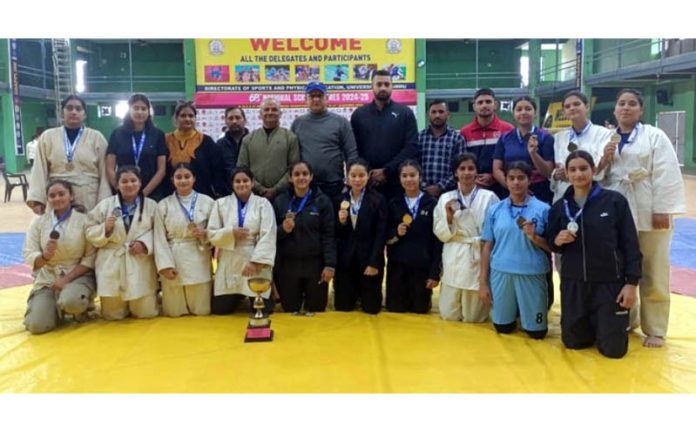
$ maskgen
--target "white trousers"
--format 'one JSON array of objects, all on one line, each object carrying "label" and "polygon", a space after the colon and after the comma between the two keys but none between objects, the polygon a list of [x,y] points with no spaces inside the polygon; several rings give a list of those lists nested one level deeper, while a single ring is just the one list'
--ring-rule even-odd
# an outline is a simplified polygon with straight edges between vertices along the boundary
[{"label": "white trousers", "polygon": [[665,337],[667,332],[670,306],[670,250],[673,231],[673,227],[668,230],[644,231],[639,231],[639,242],[641,251],[643,255],[642,266],[642,276],[639,284],[641,329],[647,336],[654,336]]},{"label": "white trousers", "polygon": [[162,280],[162,299],[163,315],[171,317],[176,317],[189,314],[198,315],[210,315],[211,305],[212,281],[199,284],[189,285],[181,285]]},{"label": "white trousers", "polygon": [[489,314],[489,309],[480,300],[478,296],[478,290],[472,290],[462,289],[444,284],[440,284],[439,309],[442,319],[447,320],[481,323],[487,321]]}]

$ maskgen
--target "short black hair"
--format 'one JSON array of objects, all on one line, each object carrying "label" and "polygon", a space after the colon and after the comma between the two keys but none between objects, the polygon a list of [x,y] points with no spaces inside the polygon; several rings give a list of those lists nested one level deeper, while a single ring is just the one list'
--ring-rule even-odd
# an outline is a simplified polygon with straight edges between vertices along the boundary
[{"label": "short black hair", "polygon": [[225,114],[224,113],[225,117],[226,118],[230,111],[237,110],[239,110],[241,114],[241,115],[246,121],[246,116],[244,111],[241,107],[237,105],[234,105],[227,108],[226,107]]},{"label": "short black hair", "polygon": [[488,95],[495,99],[495,93],[492,89],[488,88],[481,88],[476,91],[473,98],[474,101],[479,97],[483,95]]},{"label": "short black hair", "polygon": [[431,107],[435,105],[444,104],[449,112],[449,107],[446,101],[441,99],[437,99],[432,101],[428,104],[428,109],[429,111]]},{"label": "short black hair", "polygon": [[391,74],[389,71],[382,69],[380,69],[375,72],[372,77],[373,81],[376,76],[384,76],[390,78],[390,82],[391,80]]}]

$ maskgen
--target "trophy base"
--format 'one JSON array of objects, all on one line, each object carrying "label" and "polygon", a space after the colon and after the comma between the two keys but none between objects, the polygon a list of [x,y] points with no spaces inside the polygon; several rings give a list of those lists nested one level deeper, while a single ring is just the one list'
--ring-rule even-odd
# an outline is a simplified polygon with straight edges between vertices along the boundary
[{"label": "trophy base", "polygon": [[265,342],[273,340],[273,331],[270,326],[264,327],[256,327],[248,326],[244,341],[245,343],[252,342]]}]

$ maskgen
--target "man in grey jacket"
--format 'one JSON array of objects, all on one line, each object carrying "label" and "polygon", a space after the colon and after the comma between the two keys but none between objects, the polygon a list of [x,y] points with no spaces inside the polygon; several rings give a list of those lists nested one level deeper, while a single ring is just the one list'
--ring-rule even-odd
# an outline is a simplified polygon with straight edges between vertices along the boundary
[{"label": "man in grey jacket", "polygon": [[301,159],[310,163],[314,170],[314,181],[320,189],[330,197],[337,212],[345,181],[345,164],[357,157],[357,151],[356,144],[350,123],[346,118],[327,110],[327,87],[319,81],[311,81],[306,86],[306,101],[310,112],[294,120],[290,130],[298,137],[300,148]]}]

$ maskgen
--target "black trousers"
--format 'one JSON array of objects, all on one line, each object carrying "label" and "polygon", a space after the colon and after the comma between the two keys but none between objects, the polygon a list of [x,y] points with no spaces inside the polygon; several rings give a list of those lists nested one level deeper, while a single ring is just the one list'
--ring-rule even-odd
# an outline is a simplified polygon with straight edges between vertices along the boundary
[{"label": "black trousers", "polygon": [[380,268],[378,274],[374,276],[365,276],[364,273],[365,268],[361,266],[355,257],[347,267],[339,266],[336,270],[334,281],[334,306],[337,311],[354,311],[357,300],[360,299],[361,308],[365,312],[371,314],[376,314],[380,312],[382,304],[382,296],[381,287],[383,278],[384,268]]},{"label": "black trousers", "polygon": [[629,311],[616,303],[616,299],[624,284],[619,283],[594,283],[577,281],[563,278],[561,282],[561,319],[562,341],[567,348],[576,349],[586,348],[596,344],[600,353],[607,357],[614,358],[621,358],[626,354],[628,346]]},{"label": "black trousers", "polygon": [[[256,309],[253,309],[253,304],[256,297],[250,297],[240,294],[227,294],[229,295],[212,296],[211,301],[211,313],[217,315],[225,315],[234,313],[239,307],[242,302],[247,298],[249,302],[250,314],[254,314]],[[271,298],[267,299],[264,298],[264,313],[271,314],[273,311],[275,304]]]},{"label": "black trousers", "polygon": [[285,312],[297,312],[301,310],[303,305],[305,311],[322,312],[326,309],[328,298],[328,283],[320,283],[324,260],[320,257],[296,258],[283,257],[278,262],[276,277],[276,285],[281,298],[281,303]]},{"label": "black trousers", "polygon": [[428,278],[428,271],[403,264],[390,261],[387,264],[386,287],[386,309],[392,312],[404,312],[427,313],[431,308],[431,304],[432,290],[426,288],[426,282]]}]

